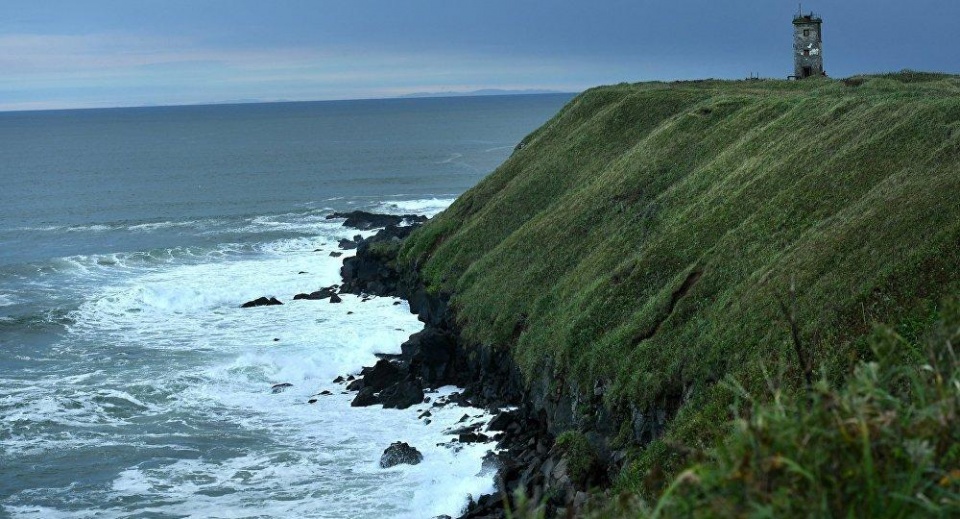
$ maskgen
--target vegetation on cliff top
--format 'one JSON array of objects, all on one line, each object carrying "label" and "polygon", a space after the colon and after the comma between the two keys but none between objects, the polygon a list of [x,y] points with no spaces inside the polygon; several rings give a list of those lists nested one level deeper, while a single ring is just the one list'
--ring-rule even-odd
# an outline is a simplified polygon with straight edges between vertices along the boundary
[{"label": "vegetation on cliff top", "polygon": [[[452,304],[467,340],[511,348],[525,376],[590,396],[598,388],[613,420],[622,425],[618,446],[632,452],[620,482],[621,489],[656,492],[686,465],[690,452],[702,452],[726,431],[736,394],[723,380],[736,380],[749,392],[765,387],[770,369],[783,372],[787,391],[803,385],[806,374],[834,385],[848,378],[861,361],[874,359],[868,338],[875,322],[904,323],[896,331],[910,342],[935,319],[942,297],[958,288],[960,273],[960,77],[925,74],[898,74],[845,80],[656,83],[595,88],[585,92],[529,137],[507,162],[416,233],[404,245],[398,261],[418,267],[429,289],[454,294]],[[667,434],[651,442],[637,432],[635,415],[654,412],[668,414]],[[574,424],[591,423],[589,404],[576,409]]]}]

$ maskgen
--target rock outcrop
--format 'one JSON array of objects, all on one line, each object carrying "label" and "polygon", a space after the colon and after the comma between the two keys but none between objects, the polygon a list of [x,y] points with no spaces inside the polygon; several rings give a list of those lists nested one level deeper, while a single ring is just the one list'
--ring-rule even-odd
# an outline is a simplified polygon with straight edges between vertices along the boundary
[{"label": "rock outcrop", "polygon": [[416,465],[420,463],[423,459],[423,455],[415,448],[404,442],[395,442],[386,448],[380,459],[380,468],[388,468],[403,464]]},{"label": "rock outcrop", "polygon": [[[375,243],[393,240],[393,230],[386,230],[359,242],[356,257],[346,259],[340,273],[344,279],[340,290],[359,294],[404,297],[426,327],[402,343],[400,357],[381,359],[372,367],[362,370],[363,378],[350,383],[346,389],[358,392],[352,406],[382,404],[386,406],[408,407],[425,401],[422,389],[454,384],[463,388],[463,393],[452,398],[453,402],[487,409],[497,413],[486,432],[468,427],[450,432],[456,436],[455,442],[466,443],[486,441],[490,433],[498,443],[499,454],[489,454],[485,467],[497,470],[498,493],[472,501],[462,518],[505,518],[503,495],[512,497],[518,489],[535,498],[544,498],[551,516],[576,510],[584,504],[586,489],[609,481],[609,474],[619,472],[618,456],[605,447],[613,434],[609,416],[597,412],[589,441],[603,446],[590,466],[573,477],[568,470],[571,464],[567,451],[554,444],[558,432],[586,426],[572,411],[586,400],[576,390],[561,383],[562,392],[549,389],[558,385],[535,381],[528,389],[524,387],[518,367],[507,351],[494,346],[469,344],[463,340],[448,304],[449,295],[428,293],[416,273],[395,271],[397,248],[370,247]],[[543,376],[557,378],[552,372]]]},{"label": "rock outcrop", "polygon": [[282,305],[283,303],[274,297],[261,297],[242,304],[240,308],[249,308],[263,306],[269,306]]},{"label": "rock outcrop", "polygon": [[408,224],[421,224],[427,220],[426,216],[413,214],[401,215],[396,215],[372,213],[364,211],[354,211],[350,212],[336,212],[327,216],[326,219],[337,219],[341,218],[345,219],[343,226],[361,230],[368,230],[393,226],[398,226],[405,222]]}]

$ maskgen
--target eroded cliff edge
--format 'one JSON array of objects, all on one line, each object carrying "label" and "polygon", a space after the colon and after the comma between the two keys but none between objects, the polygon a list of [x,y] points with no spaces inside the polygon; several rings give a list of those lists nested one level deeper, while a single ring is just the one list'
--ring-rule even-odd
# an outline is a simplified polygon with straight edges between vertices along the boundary
[{"label": "eroded cliff edge", "polygon": [[[842,381],[855,361],[870,355],[863,339],[876,322],[919,322],[960,280],[960,80],[950,76],[905,74],[839,81],[785,82],[704,82],[613,86],[588,90],[526,139],[507,162],[402,243],[373,244],[351,269],[383,272],[428,324],[454,336],[465,384],[481,395],[491,380],[493,394],[512,395],[546,434],[538,461],[568,464],[555,474],[570,479],[573,496],[546,495],[566,507],[575,503],[578,490],[607,487],[653,494],[690,459],[725,432],[733,397],[725,380],[757,388],[770,370],[783,372],[786,383],[800,386],[808,372]],[[517,469],[552,489],[553,466]]]}]

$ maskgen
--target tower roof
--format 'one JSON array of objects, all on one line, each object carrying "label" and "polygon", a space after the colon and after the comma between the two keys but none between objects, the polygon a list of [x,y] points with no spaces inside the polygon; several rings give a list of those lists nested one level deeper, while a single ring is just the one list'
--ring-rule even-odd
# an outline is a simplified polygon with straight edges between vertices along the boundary
[{"label": "tower roof", "polygon": [[819,15],[812,12],[808,14],[800,14],[794,17],[793,23],[796,25],[815,24],[822,24],[822,20]]}]

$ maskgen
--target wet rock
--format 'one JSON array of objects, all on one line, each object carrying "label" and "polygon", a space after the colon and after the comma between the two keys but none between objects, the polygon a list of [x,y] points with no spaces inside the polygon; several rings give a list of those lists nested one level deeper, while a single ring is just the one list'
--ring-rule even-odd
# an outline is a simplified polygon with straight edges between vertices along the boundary
[{"label": "wet rock", "polygon": [[363,382],[363,386],[372,388],[375,392],[381,391],[387,387],[401,381],[404,375],[400,365],[385,359],[381,359],[371,368],[364,368],[365,372]]},{"label": "wet rock", "polygon": [[328,255],[331,257],[337,258],[342,256],[344,254],[341,252],[337,251],[333,251]]},{"label": "wet rock", "polygon": [[461,371],[456,369],[456,360],[457,356],[456,339],[451,333],[431,327],[428,327],[422,331],[414,334],[401,345],[401,350],[406,357],[410,359],[411,370],[415,375],[438,385],[455,384],[460,382]]},{"label": "wet rock", "polygon": [[409,224],[418,223],[423,223],[427,218],[421,215],[415,215],[411,214],[399,216],[395,215],[372,213],[364,211],[353,211],[349,212],[339,212],[331,214],[325,218],[329,219],[344,218],[343,226],[361,230],[368,230],[376,228],[391,226],[397,226],[405,222]]},{"label": "wet rock", "polygon": [[332,303],[341,303],[342,299],[336,294],[332,294],[331,293],[329,302]]},{"label": "wet rock", "polygon": [[320,396],[328,396],[332,395],[332,392],[328,390],[324,390],[319,393]]},{"label": "wet rock", "polygon": [[475,501],[471,500],[466,511],[459,519],[498,519],[506,517],[503,508],[502,498],[498,495],[491,494],[482,496]]},{"label": "wet rock", "polygon": [[332,381],[332,382],[338,384],[344,383],[346,379],[343,376],[339,376]]},{"label": "wet rock", "polygon": [[268,297],[261,297],[242,304],[240,308],[249,308],[263,306],[267,306],[282,305],[283,303],[274,297],[266,298]]},{"label": "wet rock", "polygon": [[376,392],[371,388],[365,387],[359,391],[357,395],[351,403],[351,407],[367,407],[379,403]]},{"label": "wet rock", "polygon": [[380,459],[380,468],[388,468],[402,464],[406,464],[415,465],[420,463],[423,459],[423,455],[415,448],[404,442],[395,442],[386,448]]},{"label": "wet rock", "polygon": [[312,398],[308,400],[308,404],[315,404],[318,400],[319,399],[313,398]]},{"label": "wet rock", "polygon": [[287,389],[294,386],[290,383],[279,383],[271,386],[271,390],[273,394],[281,393]]},{"label": "wet rock", "polygon": [[486,443],[491,441],[489,437],[481,433],[475,432],[469,432],[469,433],[458,434],[458,440],[462,443]]},{"label": "wet rock", "polygon": [[293,300],[320,300],[332,297],[337,294],[335,292],[336,288],[334,287],[328,287],[309,293],[301,293],[294,296]]},{"label": "wet rock", "polygon": [[516,420],[512,413],[505,412],[501,412],[490,421],[488,425],[488,430],[493,431],[506,431],[510,424],[515,422]]},{"label": "wet rock", "polygon": [[411,380],[405,380],[383,390],[379,395],[379,399],[385,408],[405,409],[423,402],[424,394],[420,386]]},{"label": "wet rock", "polygon": [[358,248],[358,242],[356,241],[344,238],[338,241],[338,247],[344,250],[352,250]]}]

